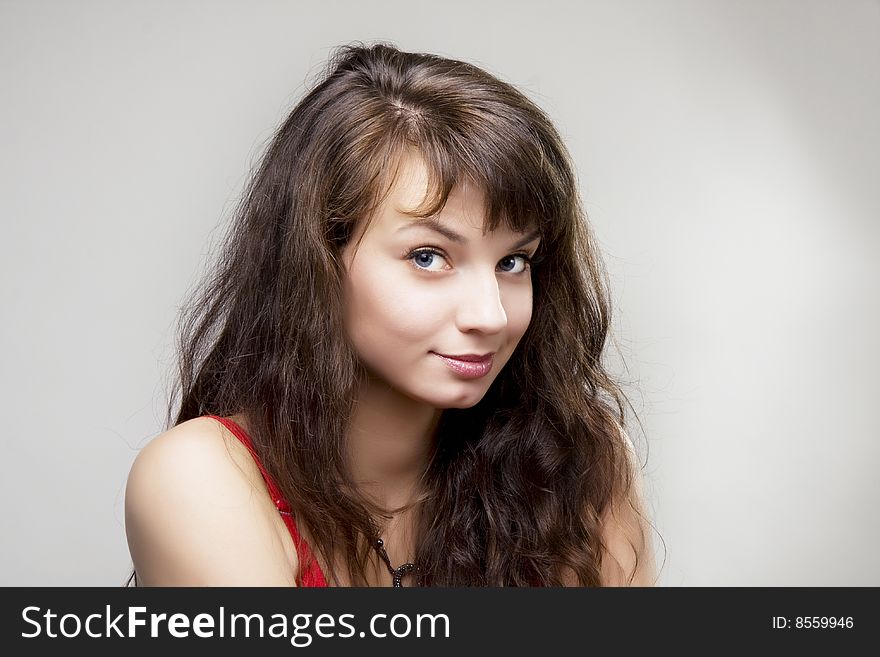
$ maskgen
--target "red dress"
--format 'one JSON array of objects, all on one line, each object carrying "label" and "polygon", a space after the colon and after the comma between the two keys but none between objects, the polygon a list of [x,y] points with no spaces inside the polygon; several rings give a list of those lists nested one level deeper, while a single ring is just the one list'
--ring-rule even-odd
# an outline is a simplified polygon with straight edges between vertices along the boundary
[{"label": "red dress", "polygon": [[272,499],[288,528],[296,548],[300,564],[304,564],[310,561],[312,565],[304,572],[300,572],[297,579],[297,585],[304,587],[328,587],[327,581],[317,561],[312,558],[312,552],[305,540],[299,534],[290,508],[276,484],[264,468],[255,451],[251,440],[243,428],[230,419],[212,415],[207,416],[220,422],[233,433],[236,437],[248,450],[254,459],[264,479]]}]

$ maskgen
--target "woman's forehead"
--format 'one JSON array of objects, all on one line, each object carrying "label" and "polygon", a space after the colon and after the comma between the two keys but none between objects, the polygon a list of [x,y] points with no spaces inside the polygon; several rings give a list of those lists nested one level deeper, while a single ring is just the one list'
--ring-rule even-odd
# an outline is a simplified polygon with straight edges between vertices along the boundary
[{"label": "woman's forehead", "polygon": [[431,190],[428,170],[421,157],[409,155],[401,159],[394,181],[377,214],[376,220],[382,223],[385,230],[395,232],[402,231],[431,230],[442,234],[454,242],[463,242],[464,233],[474,233],[479,230],[483,236],[491,232],[499,235],[518,236],[535,235],[537,230],[534,224],[522,230],[513,230],[503,221],[492,231],[488,231],[487,196],[483,188],[468,178],[463,178],[455,183],[450,191],[445,203],[435,214],[423,217],[413,213],[424,205]]}]

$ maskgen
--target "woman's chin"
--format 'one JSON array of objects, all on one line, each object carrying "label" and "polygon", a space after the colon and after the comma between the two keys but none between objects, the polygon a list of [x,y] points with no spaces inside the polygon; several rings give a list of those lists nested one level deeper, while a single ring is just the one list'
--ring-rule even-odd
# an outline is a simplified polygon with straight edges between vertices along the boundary
[{"label": "woman's chin", "polygon": [[480,390],[479,392],[475,391],[442,397],[435,397],[427,402],[436,408],[441,410],[452,409],[465,409],[470,408],[476,405],[482,400],[485,395],[485,390]]}]

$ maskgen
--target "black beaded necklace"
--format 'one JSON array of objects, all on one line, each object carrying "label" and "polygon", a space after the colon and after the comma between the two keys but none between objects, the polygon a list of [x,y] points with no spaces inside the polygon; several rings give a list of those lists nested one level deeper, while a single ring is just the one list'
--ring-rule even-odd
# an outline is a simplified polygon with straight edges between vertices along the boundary
[{"label": "black beaded necklace", "polygon": [[402,578],[414,572],[418,577],[419,570],[412,562],[405,563],[395,569],[392,565],[384,547],[384,542],[382,538],[377,538],[375,545],[376,549],[386,565],[392,577],[392,587],[402,587]]}]

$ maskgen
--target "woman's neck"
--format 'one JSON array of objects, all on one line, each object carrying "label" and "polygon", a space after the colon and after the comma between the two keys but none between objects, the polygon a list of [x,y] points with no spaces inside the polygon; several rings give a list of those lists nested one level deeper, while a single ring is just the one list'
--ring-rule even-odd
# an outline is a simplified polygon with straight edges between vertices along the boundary
[{"label": "woman's neck", "polygon": [[348,438],[348,449],[352,474],[361,491],[383,507],[393,509],[413,501],[420,478],[425,471],[433,448],[434,433],[442,411],[404,395],[379,379],[367,377],[362,382],[354,404]]}]

